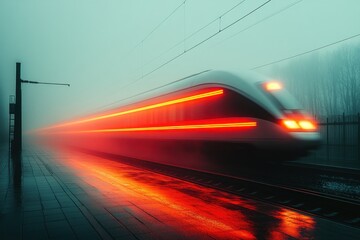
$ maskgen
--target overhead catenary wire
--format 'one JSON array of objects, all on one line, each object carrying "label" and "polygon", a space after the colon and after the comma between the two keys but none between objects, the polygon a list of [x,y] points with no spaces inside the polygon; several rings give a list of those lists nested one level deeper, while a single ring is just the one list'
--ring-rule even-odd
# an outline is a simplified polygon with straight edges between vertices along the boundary
[{"label": "overhead catenary wire", "polygon": [[[183,0],[180,4],[175,7],[171,12],[148,33],[144,38],[135,45],[132,49],[128,51],[122,59],[123,59],[123,61],[129,57],[134,51],[140,47],[141,47],[141,52],[143,52],[143,46],[145,41],[152,35],[167,21],[183,6],[185,6],[186,2],[190,0]],[[143,73],[144,72],[140,73],[143,74]],[[142,72],[142,69],[141,70]]]},{"label": "overhead catenary wire", "polygon": [[[219,31],[216,32],[193,46],[189,48],[165,62],[159,66],[136,79],[127,85],[123,87],[127,87],[133,84],[147,76],[151,74],[165,66],[178,58],[201,45],[217,35],[222,32],[226,30],[245,18],[247,17],[267,4],[272,0],[268,0],[243,16],[234,21]],[[219,20],[220,18],[224,16],[224,14],[221,15],[221,16],[217,18],[198,30],[194,32],[195,33],[189,36],[192,36],[197,33],[201,30],[208,26],[209,26],[209,24]],[[234,9],[234,7],[232,8],[225,13],[227,13]],[[240,2],[241,3],[245,1]]]},{"label": "overhead catenary wire", "polygon": [[186,77],[175,80],[176,81],[169,82],[160,86],[144,91],[127,97],[120,99],[116,101],[102,106],[96,109],[97,110],[106,108],[111,106],[117,103],[134,98],[151,92],[156,90],[167,86],[176,82],[178,82],[188,78],[191,77],[204,73],[209,71],[210,70],[205,70],[191,75]]},{"label": "overhead catenary wire", "polygon": [[[221,31],[221,21],[222,17],[237,7],[245,1],[245,0],[240,2],[234,6],[226,12],[221,15],[205,25],[188,36],[182,41],[177,43],[159,55],[149,61],[142,66],[143,67],[151,63],[164,55],[177,47],[181,44],[183,43],[184,45],[184,52],[186,52],[185,45],[185,41],[196,35],[196,34],[200,32],[212,24],[217,21],[219,21],[219,31]],[[288,5],[276,12],[264,18],[245,28],[239,31],[233,35],[222,41],[226,41],[247,30],[261,23],[266,21],[271,18],[287,10],[303,1],[304,0],[299,0],[299,1],[292,3]],[[176,59],[178,57],[176,56],[172,59],[169,60],[170,62]],[[144,76],[143,73],[141,78],[145,77]]]},{"label": "overhead catenary wire", "polygon": [[220,33],[220,32],[224,31],[229,28],[236,24],[237,23],[250,15],[264,6],[270,2],[272,0],[268,0],[268,1],[262,4],[256,8],[251,11],[240,18],[239,18],[225,27],[221,29],[217,32],[200,42],[195,45],[187,50],[188,51],[189,51],[197,47],[205,42],[209,40]]},{"label": "overhead catenary wire", "polygon": [[[222,17],[237,7],[245,1],[245,0],[240,2],[224,13],[210,22],[205,25],[188,36],[181,42],[179,42],[174,45],[162,53],[145,64],[144,63],[143,67],[151,63],[164,55],[177,47],[182,43],[194,36],[198,33],[212,24],[217,21],[219,21],[219,33],[221,30],[221,21]],[[304,0],[300,0],[298,1],[290,4],[270,15],[264,18],[245,28],[239,31],[233,35],[222,41],[226,41],[247,30],[261,23],[266,21],[271,18],[287,10],[303,1]],[[170,62],[181,56],[175,56],[173,60],[173,58],[167,61]],[[186,52],[187,51],[184,46],[184,52]],[[143,78],[144,77],[143,73],[141,78]],[[185,53],[183,53],[179,55],[183,55]],[[167,62],[163,63],[167,65]]]},{"label": "overhead catenary wire", "polygon": [[[142,73],[141,76],[128,84],[122,86],[122,89],[125,89],[134,84],[145,77],[148,76],[158,70],[182,56],[188,52],[196,48],[206,42],[220,33],[228,29],[245,18],[257,11],[273,0],[267,0],[267,1],[258,6],[246,14],[229,24],[220,31],[218,31],[208,37],[204,39],[200,42],[170,59],[154,69],[150,71],[145,74]],[[211,24],[219,20],[219,19],[227,14],[244,2],[247,0],[243,0],[213,20],[209,23],[197,30],[188,37],[185,40],[196,34]],[[102,109],[107,108],[124,100],[129,98],[125,98],[125,99],[118,100],[114,102],[110,103],[96,109]],[[180,41],[177,45],[177,46],[183,43],[183,41]]]},{"label": "overhead catenary wire", "polygon": [[[200,28],[195,31],[188,36],[184,38],[184,40],[178,42],[171,47],[166,50],[157,56],[146,63],[141,67],[143,67],[153,62],[167,53],[174,49],[188,40],[193,37],[200,32],[208,27],[212,24],[218,21],[227,14],[229,13],[246,1],[247,0],[243,0],[235,5],[225,12]],[[189,50],[184,48],[183,53],[187,52]],[[142,76],[142,78],[144,77],[146,76]],[[137,81],[137,80],[138,79],[134,80]]]},{"label": "overhead catenary wire", "polygon": [[184,0],[181,4],[177,5],[175,9],[160,22],[140,41],[126,54],[128,56],[134,52],[137,48],[141,46],[142,47],[145,41],[154,33],[167,21],[184,5],[185,5],[188,0]]},{"label": "overhead catenary wire", "polygon": [[266,21],[275,16],[280,14],[303,1],[304,0],[299,0],[299,1],[292,3],[277,11],[268,16],[267,16],[243,29],[242,29],[229,37],[222,41],[226,41],[249,29],[254,27],[259,24]]},{"label": "overhead catenary wire", "polygon": [[348,40],[355,38],[360,36],[360,33],[359,33],[343,39],[327,44],[320,47],[315,48],[304,52],[300,53],[284,58],[277,60],[251,68],[252,70],[262,68],[271,65],[281,62],[285,61],[298,57],[314,52],[331,46],[335,45]]},{"label": "overhead catenary wire", "polygon": [[149,33],[142,41],[143,42],[145,41],[163,24],[185,4],[187,0],[184,0],[181,4],[176,7],[169,15],[165,18],[150,32]]}]

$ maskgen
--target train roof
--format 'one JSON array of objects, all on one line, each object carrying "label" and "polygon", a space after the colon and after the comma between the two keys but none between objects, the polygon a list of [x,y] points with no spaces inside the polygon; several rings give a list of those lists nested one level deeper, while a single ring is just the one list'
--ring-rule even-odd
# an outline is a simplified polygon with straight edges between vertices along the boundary
[{"label": "train roof", "polygon": [[176,92],[200,85],[207,85],[212,84],[230,88],[244,95],[265,108],[276,114],[279,113],[278,109],[272,104],[262,91],[259,90],[258,84],[271,79],[251,71],[233,70],[206,70],[171,82],[155,88],[118,101],[119,104],[114,107],[108,108],[108,110],[116,108],[123,107],[140,102]]}]

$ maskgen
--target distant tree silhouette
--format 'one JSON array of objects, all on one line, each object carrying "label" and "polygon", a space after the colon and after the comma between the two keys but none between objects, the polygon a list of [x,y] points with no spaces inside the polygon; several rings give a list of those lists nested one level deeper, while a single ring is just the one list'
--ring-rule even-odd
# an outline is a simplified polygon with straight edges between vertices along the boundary
[{"label": "distant tree silhouette", "polygon": [[343,45],[331,51],[316,53],[293,60],[285,64],[278,64],[271,68],[267,73],[284,81],[288,88],[308,111],[314,115],[322,115],[331,116],[338,115],[345,113],[349,115],[360,112],[360,43],[355,44]]}]

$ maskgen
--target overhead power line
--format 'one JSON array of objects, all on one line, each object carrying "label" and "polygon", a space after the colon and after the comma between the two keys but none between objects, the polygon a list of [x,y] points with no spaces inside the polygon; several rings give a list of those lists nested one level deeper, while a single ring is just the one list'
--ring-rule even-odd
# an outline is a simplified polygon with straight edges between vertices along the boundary
[{"label": "overhead power line", "polygon": [[360,33],[337,41],[332,43],[327,44],[323,46],[304,52],[291,56],[274,61],[264,64],[251,68],[252,70],[275,64],[281,62],[295,58],[301,56],[317,51],[323,49],[340,43],[360,36]]},{"label": "overhead power line", "polygon": [[[181,53],[175,56],[152,70],[143,75],[139,78],[135,79],[134,81],[124,87],[128,87],[130,85],[131,85],[145,77],[151,74],[165,66],[183,55],[188,52],[196,48],[206,42],[220,33],[226,30],[245,18],[247,17],[261,8],[270,2],[272,0],[268,0],[243,16],[237,19],[225,27],[216,32],[193,46],[185,50]],[[226,14],[233,10],[236,7],[240,4],[244,2],[245,0],[235,5],[237,6],[233,7],[229,10],[214,20],[207,24],[203,27],[196,31],[192,34],[189,36],[193,36],[197,33],[203,29],[216,21],[217,21]],[[175,46],[177,46],[182,43],[184,42],[182,41]]]},{"label": "overhead power line", "polygon": [[[200,28],[195,31],[188,36],[186,37],[182,40],[178,42],[171,47],[166,50],[146,63],[141,66],[141,68],[153,62],[164,55],[182,44],[184,44],[188,40],[203,30],[208,27],[212,24],[218,21],[227,14],[232,11],[246,1],[247,0],[243,0],[235,5],[225,12],[218,17],[214,19]],[[187,52],[188,50],[187,51],[184,47],[184,52]],[[140,77],[143,78],[144,76]],[[137,81],[138,79],[134,80]],[[183,55],[183,54],[184,53],[180,54]]]},{"label": "overhead power line", "polygon": [[[148,62],[141,67],[143,67],[151,63],[177,47],[185,41],[189,39],[204,29],[212,24],[217,21],[231,11],[243,3],[245,0],[240,2],[224,13],[210,22],[205,25],[194,32],[190,35],[186,37],[183,41],[177,43],[159,55],[152,59]],[[247,30],[261,23],[266,21],[271,18],[289,9],[294,6],[303,1],[304,0],[300,0],[298,1],[290,4],[268,16],[243,29],[239,31],[233,35],[222,41],[226,41]],[[169,62],[173,61],[177,58],[184,54],[185,53],[181,53],[180,56],[175,56],[173,60],[173,58],[164,63],[165,65]],[[221,29],[221,26],[218,28]],[[138,79],[134,80],[137,81]],[[186,52],[186,50],[183,51]],[[144,77],[143,75],[142,78]]]},{"label": "overhead power line", "polygon": [[127,54],[127,56],[128,56],[140,46],[155,32],[169,19],[185,4],[187,0],[185,0],[180,4],[167,16],[151,30],[147,35],[132,48]]},{"label": "overhead power line", "polygon": [[[139,78],[136,79],[128,84],[122,86],[122,89],[128,88],[131,85],[160,69],[188,52],[196,48],[206,42],[220,33],[230,28],[242,20],[255,12],[269,3],[272,0],[267,0],[267,1],[263,3],[246,14],[229,24],[225,27],[221,29],[221,28],[216,32],[188,49],[172,58],[167,61]],[[238,3],[210,22],[204,26],[194,32],[189,36],[185,39],[186,40],[191,37],[193,36],[205,28],[215,22],[218,21],[227,14],[239,6],[244,2],[247,0],[243,0]],[[125,99],[123,99],[110,103],[98,108],[99,109],[105,108],[120,102],[124,100]],[[175,46],[177,46],[184,43],[183,39],[182,41],[178,42]],[[185,1],[181,4],[185,4],[186,1]]]},{"label": "overhead power line", "polygon": [[294,6],[303,1],[304,0],[299,0],[299,1],[292,3],[286,6],[278,11],[277,11],[266,17],[245,28],[237,32],[231,36],[224,40],[222,41],[226,41],[230,39],[247,30],[263,22],[268,20],[273,17],[289,9]]},{"label": "overhead power line", "polygon": [[174,14],[185,4],[187,0],[184,0],[181,4],[176,7],[169,15],[165,18],[150,32],[142,41],[142,42],[146,40],[164,23]]},{"label": "overhead power line", "polygon": [[[254,9],[249,12],[241,17],[237,19],[222,29],[221,29],[215,33],[198,43],[190,48],[170,59],[164,63],[142,76],[136,79],[128,84],[122,86],[122,89],[125,89],[132,85],[138,81],[151,74],[165,66],[183,55],[188,52],[194,49],[212,38],[223,31],[228,29],[233,26],[237,23],[255,12],[270,2],[272,0],[268,0]],[[197,30],[188,37],[185,40],[193,36],[200,31],[211,24],[217,21],[237,7],[241,4],[247,0],[243,0],[235,5],[231,8],[212,21],[201,28]],[[110,103],[98,108],[99,109],[107,108],[108,107],[120,102],[124,100],[125,99],[122,99],[117,101]],[[183,44],[183,40],[176,44],[176,46]]]},{"label": "overhead power line", "polygon": [[202,41],[198,43],[192,47],[188,49],[187,48],[187,52],[197,47],[205,42],[209,40],[220,33],[221,32],[226,30],[245,18],[253,13],[264,6],[272,0],[268,0],[268,1],[259,6],[248,13],[240,18],[239,18],[225,27],[226,28],[219,29],[219,31],[208,37]]},{"label": "overhead power line", "polygon": [[185,5],[188,0],[183,0],[180,4],[175,7],[171,12],[148,33],[144,38],[140,41],[130,50],[126,53],[125,53],[123,58],[122,56],[122,61],[120,62],[124,62],[127,58],[128,59],[131,54],[137,49],[140,47],[143,47],[144,42],[152,35],[167,21],[183,6],[185,6]]}]

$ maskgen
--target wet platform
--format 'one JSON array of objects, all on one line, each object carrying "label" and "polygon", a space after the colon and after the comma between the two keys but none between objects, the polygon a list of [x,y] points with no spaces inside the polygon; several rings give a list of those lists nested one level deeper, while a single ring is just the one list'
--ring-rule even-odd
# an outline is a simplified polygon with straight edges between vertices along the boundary
[{"label": "wet platform", "polygon": [[0,239],[360,239],[360,230],[298,211],[244,198],[151,172],[139,169],[103,158],[82,153],[25,147],[21,161],[21,169],[15,168],[13,162],[8,159],[6,149],[2,149],[0,161]]}]

